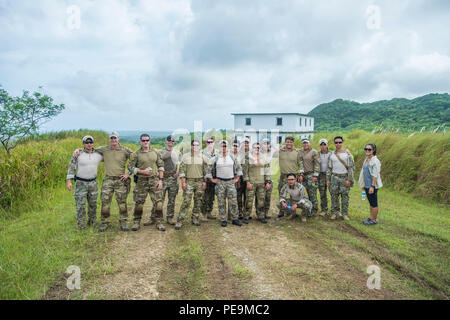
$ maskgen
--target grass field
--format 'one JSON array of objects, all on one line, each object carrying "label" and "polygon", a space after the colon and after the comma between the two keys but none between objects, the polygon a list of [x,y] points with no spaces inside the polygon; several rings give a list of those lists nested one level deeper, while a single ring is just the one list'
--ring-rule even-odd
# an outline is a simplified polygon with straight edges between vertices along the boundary
[{"label": "grass field", "polygon": [[[43,171],[60,178],[58,183],[45,182],[39,189],[39,178],[32,184],[14,184],[15,189],[22,187],[30,191],[28,195],[13,196],[16,202],[8,209],[3,207],[0,218],[0,299],[278,299],[450,299],[450,245],[450,207],[445,199],[446,189],[438,198],[407,186],[402,190],[388,179],[387,186],[379,191],[380,225],[369,227],[360,222],[368,216],[368,202],[361,200],[360,190],[352,188],[349,214],[352,220],[348,222],[314,218],[305,224],[298,220],[270,219],[266,226],[253,220],[246,226],[221,228],[217,221],[207,221],[198,228],[186,222],[181,231],[175,231],[171,226],[164,234],[153,227],[144,227],[138,232],[118,232],[118,207],[113,201],[112,212],[113,227],[102,234],[91,228],[81,231],[76,228],[73,194],[64,189],[64,181],[68,156],[79,140],[69,135],[58,137],[54,146],[45,141],[45,149],[38,140],[30,142],[38,150],[53,150],[62,154],[57,157],[60,170]],[[82,273],[81,290],[69,291],[66,287],[66,269],[72,265],[79,266]],[[381,267],[382,290],[369,290],[366,285],[368,275],[365,271],[370,264]],[[369,133],[357,133],[354,137],[358,144],[350,139],[345,140],[355,154],[358,164],[362,159],[357,146],[367,140]],[[380,138],[380,145],[391,143],[406,144],[403,140],[387,136]],[[131,193],[128,199],[130,216],[132,214],[133,202]],[[445,172],[448,161],[444,159],[439,168]],[[438,136],[438,146],[449,142]],[[35,150],[33,162],[42,163]],[[181,202],[181,190],[177,199],[177,213]],[[277,201],[278,194],[274,190],[273,203]],[[386,176],[395,166],[384,171]],[[144,214],[149,212],[149,199]],[[273,204],[272,216],[277,213]],[[4,168],[11,165],[3,163]]]}]

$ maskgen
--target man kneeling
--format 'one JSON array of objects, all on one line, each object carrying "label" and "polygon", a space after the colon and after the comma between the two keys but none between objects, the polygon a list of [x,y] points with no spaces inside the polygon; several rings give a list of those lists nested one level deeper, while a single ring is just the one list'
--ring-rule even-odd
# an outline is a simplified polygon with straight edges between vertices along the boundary
[{"label": "man kneeling", "polygon": [[290,218],[295,217],[298,212],[297,210],[302,210],[301,216],[302,222],[306,222],[306,216],[311,216],[312,204],[310,200],[309,200],[305,189],[302,184],[297,182],[295,174],[291,173],[287,175],[287,181],[288,183],[283,186],[280,191],[280,201],[278,205],[279,209],[283,208],[288,210]]}]

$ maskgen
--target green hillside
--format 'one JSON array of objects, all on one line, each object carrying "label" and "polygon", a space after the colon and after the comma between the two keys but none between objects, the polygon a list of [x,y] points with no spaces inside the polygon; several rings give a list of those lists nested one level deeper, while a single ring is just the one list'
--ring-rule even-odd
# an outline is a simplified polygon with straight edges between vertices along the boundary
[{"label": "green hillside", "polygon": [[361,103],[339,99],[319,105],[307,114],[315,117],[315,131],[327,131],[361,129],[370,130],[381,126],[388,129],[399,129],[403,131],[420,130],[425,126],[427,131],[433,130],[439,126],[443,126],[448,127],[450,123],[450,95],[446,93],[444,94],[430,94],[410,100],[402,98],[395,98],[391,100],[383,100],[370,103]]}]

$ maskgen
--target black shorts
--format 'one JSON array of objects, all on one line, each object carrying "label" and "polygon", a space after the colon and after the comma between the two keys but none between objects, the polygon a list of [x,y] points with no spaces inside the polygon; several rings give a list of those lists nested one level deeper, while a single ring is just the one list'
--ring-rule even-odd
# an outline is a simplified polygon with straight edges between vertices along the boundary
[{"label": "black shorts", "polygon": [[377,197],[377,193],[378,189],[374,188],[374,192],[373,194],[369,194],[369,189],[367,188],[365,188],[367,198],[371,207],[376,208],[378,207]]}]

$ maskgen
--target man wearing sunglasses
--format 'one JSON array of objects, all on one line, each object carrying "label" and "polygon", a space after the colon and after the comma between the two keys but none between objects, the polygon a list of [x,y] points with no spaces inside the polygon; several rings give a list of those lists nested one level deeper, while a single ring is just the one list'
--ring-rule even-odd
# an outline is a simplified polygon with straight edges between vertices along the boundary
[{"label": "man wearing sunglasses", "polygon": [[70,192],[72,189],[72,185],[71,180],[74,179],[76,181],[74,195],[76,207],[77,224],[80,230],[86,228],[86,201],[88,205],[88,225],[94,225],[96,218],[98,187],[96,178],[98,166],[103,159],[102,155],[94,151],[94,140],[92,136],[88,135],[82,138],[82,142],[84,147],[76,158],[72,155],[67,174],[67,188]]},{"label": "man wearing sunglasses", "polygon": [[178,150],[174,148],[175,138],[170,134],[165,141],[166,147],[160,150],[161,157],[164,163],[164,180],[162,194],[163,194],[162,201],[163,205],[165,201],[166,194],[167,192],[168,200],[166,214],[166,222],[172,225],[176,224],[173,220],[175,211],[175,203],[176,197],[178,193],[179,188],[178,179],[178,166],[181,159],[181,154]]},{"label": "man wearing sunglasses", "polygon": [[312,203],[309,201],[307,193],[305,189],[301,183],[297,182],[295,174],[291,173],[287,175],[287,183],[283,185],[280,191],[280,201],[278,205],[279,209],[283,208],[288,211],[290,211],[289,219],[293,219],[299,212],[301,217],[302,222],[306,222],[306,216],[310,216],[312,208]]},{"label": "man wearing sunglasses", "polygon": [[[243,211],[245,196],[245,191],[243,194],[242,190],[242,186],[244,183],[242,176],[239,176],[239,179],[235,185],[237,193],[237,197],[238,213],[239,217],[243,217]],[[231,153],[233,156],[239,163],[242,167],[244,160],[245,156],[244,155],[244,150],[239,146],[241,146],[238,140],[236,138],[233,142],[233,148]],[[228,207],[228,220],[231,220],[231,209],[232,208]]]},{"label": "man wearing sunglasses", "polygon": [[177,221],[175,228],[176,230],[180,230],[190,207],[192,200],[192,196],[194,199],[194,203],[191,217],[192,223],[196,226],[200,226],[199,216],[202,208],[202,199],[206,186],[206,180],[209,176],[208,160],[200,151],[201,148],[199,140],[191,140],[191,151],[183,155],[180,162],[179,171],[179,176],[182,184],[183,198]]},{"label": "man wearing sunglasses", "polygon": [[[109,136],[110,144],[109,146],[103,146],[94,149],[104,156],[105,174],[101,189],[101,199],[102,203],[101,210],[101,217],[102,223],[99,228],[100,233],[104,231],[109,227],[110,207],[113,195],[115,194],[119,209],[119,217],[120,229],[123,231],[129,231],[127,224],[128,213],[126,200],[130,189],[130,173],[125,173],[126,164],[132,152],[129,148],[120,145],[119,140],[119,136],[117,132],[113,131]],[[77,158],[81,150],[77,148],[72,155]]]},{"label": "man wearing sunglasses", "polygon": [[260,151],[260,144],[257,142],[252,145],[252,152],[248,160],[246,160],[243,166],[243,179],[247,186],[247,198],[245,214],[243,221],[243,223],[249,224],[248,218],[251,214],[253,206],[256,196],[256,215],[258,220],[263,223],[267,223],[264,210],[265,198],[265,192],[270,189],[271,184],[270,181],[270,168],[269,164],[261,154]]},{"label": "man wearing sunglasses", "polygon": [[303,185],[307,191],[309,199],[313,203],[313,208],[311,212],[311,216],[313,216],[317,213],[318,209],[317,191],[318,187],[317,184],[320,171],[320,159],[317,150],[311,148],[310,141],[308,138],[303,138],[302,143],[303,149],[299,151],[302,160],[303,166],[303,171],[300,172],[299,178],[299,182],[303,184]]},{"label": "man wearing sunglasses", "polygon": [[[215,185],[209,179],[206,184],[206,188],[203,195],[202,204],[202,211],[203,221],[207,221],[209,219],[217,219],[212,213],[214,203],[215,189]],[[218,151],[214,149],[214,145],[215,139],[213,135],[207,139],[206,144],[206,148],[201,152],[209,161],[215,157],[218,153]]]},{"label": "man wearing sunglasses", "polygon": [[[349,196],[350,189],[354,183],[354,163],[353,156],[343,150],[343,145],[344,139],[340,136],[335,136],[334,141],[336,149],[329,157],[327,175],[327,188],[328,186],[331,194],[331,219],[335,220],[338,216],[342,216],[344,220],[350,220],[348,216]],[[341,209],[340,211],[339,196],[341,199]]]},{"label": "man wearing sunglasses", "polygon": [[321,211],[317,214],[321,216],[326,216],[328,212],[327,186],[326,181],[326,174],[328,167],[328,160],[331,154],[328,148],[328,141],[325,139],[320,139],[319,143],[320,149],[319,155],[320,157],[320,172],[318,181],[320,198]]},{"label": "man wearing sunglasses", "polygon": [[154,149],[150,146],[150,136],[147,134],[142,134],[140,137],[141,148],[134,152],[131,157],[128,167],[129,171],[137,175],[137,182],[133,194],[133,199],[135,203],[133,231],[137,231],[140,227],[140,223],[143,212],[143,207],[147,196],[149,193],[153,206],[150,216],[149,221],[144,223],[145,226],[155,224],[157,229],[161,231],[166,231],[165,227],[162,222],[163,217],[162,206],[162,192],[164,169],[164,163],[159,152]]}]

